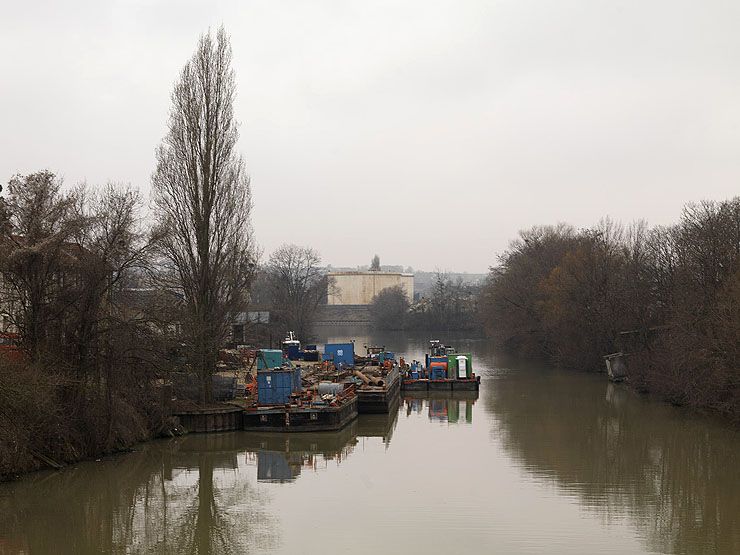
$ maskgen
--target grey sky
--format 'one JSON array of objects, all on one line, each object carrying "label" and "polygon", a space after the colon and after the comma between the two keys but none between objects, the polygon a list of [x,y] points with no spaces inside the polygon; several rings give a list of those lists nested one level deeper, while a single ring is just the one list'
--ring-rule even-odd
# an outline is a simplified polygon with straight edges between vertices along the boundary
[{"label": "grey sky", "polygon": [[2,0],[0,25],[0,180],[47,167],[65,177],[65,183],[127,181],[148,193],[155,148],[164,134],[171,86],[203,30],[224,23],[232,38],[239,89],[236,112],[242,124],[240,148],[248,160],[255,197],[254,222],[258,240],[267,253],[285,241],[314,246],[333,266],[367,264],[377,251],[383,263],[483,272],[521,227],[563,221],[586,227],[606,215],[626,221],[643,218],[653,225],[674,222],[686,201],[727,198],[740,192],[740,2],[660,0],[359,1],[115,1],[22,2]]}]

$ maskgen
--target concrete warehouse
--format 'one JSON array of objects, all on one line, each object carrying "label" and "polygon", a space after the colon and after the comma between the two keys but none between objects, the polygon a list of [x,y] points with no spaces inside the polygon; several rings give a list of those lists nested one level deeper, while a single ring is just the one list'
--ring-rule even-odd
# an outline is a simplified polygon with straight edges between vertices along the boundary
[{"label": "concrete warehouse", "polygon": [[413,300],[414,290],[414,275],[409,273],[399,273],[368,271],[366,272],[331,272],[327,275],[330,279],[328,299],[328,305],[369,305],[375,296],[384,289],[400,285],[404,290],[410,302]]}]

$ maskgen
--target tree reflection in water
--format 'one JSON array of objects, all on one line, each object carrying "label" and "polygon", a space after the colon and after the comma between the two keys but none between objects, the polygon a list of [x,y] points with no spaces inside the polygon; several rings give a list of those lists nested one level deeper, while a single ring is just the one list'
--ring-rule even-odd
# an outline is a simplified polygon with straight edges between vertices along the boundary
[{"label": "tree reflection in water", "polygon": [[84,463],[58,473],[36,474],[14,484],[6,484],[0,502],[0,536],[7,538],[22,551],[45,553],[132,552],[167,552],[212,553],[247,552],[256,547],[262,549],[274,544],[278,539],[266,512],[267,500],[239,473],[236,458],[239,447],[232,434],[192,436],[144,445],[142,450],[101,463]]},{"label": "tree reflection in water", "polygon": [[389,442],[397,419],[395,414],[364,417],[337,433],[313,434],[276,434],[234,433],[194,435],[146,444],[138,451],[99,463],[89,462],[55,473],[39,473],[12,484],[4,484],[0,493],[0,552],[63,553],[105,552],[110,553],[241,553],[268,550],[279,545],[278,520],[270,512],[269,499],[257,486],[258,481],[293,482],[304,469],[319,471],[330,463],[339,464],[353,453],[359,434]]},{"label": "tree reflection in water", "polygon": [[544,481],[552,481],[576,495],[582,505],[608,519],[629,517],[646,539],[649,548],[660,552],[693,553],[740,553],[740,442],[736,432],[713,421],[661,403],[648,401],[623,386],[606,383],[606,377],[518,367],[498,373],[485,388],[484,406],[495,418],[493,433],[521,466]]}]

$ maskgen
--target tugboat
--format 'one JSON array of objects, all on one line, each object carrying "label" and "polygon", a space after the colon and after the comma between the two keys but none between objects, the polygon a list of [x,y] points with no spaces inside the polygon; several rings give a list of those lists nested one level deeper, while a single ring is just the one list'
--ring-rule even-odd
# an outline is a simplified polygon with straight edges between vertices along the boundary
[{"label": "tugboat", "polygon": [[472,368],[472,356],[468,353],[457,353],[453,347],[443,345],[439,340],[431,340],[429,352],[425,356],[425,366],[423,367],[416,360],[404,373],[401,386],[404,391],[478,391],[480,384],[480,376],[476,376]]}]

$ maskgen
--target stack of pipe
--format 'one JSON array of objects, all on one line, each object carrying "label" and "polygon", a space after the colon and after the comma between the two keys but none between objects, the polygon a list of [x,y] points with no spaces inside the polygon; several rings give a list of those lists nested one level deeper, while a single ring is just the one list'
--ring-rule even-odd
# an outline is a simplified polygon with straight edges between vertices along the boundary
[{"label": "stack of pipe", "polygon": [[384,386],[384,381],[377,377],[370,375],[364,373],[357,370],[355,370],[354,374],[361,379],[362,379],[365,384],[369,385],[380,386],[380,387]]}]

